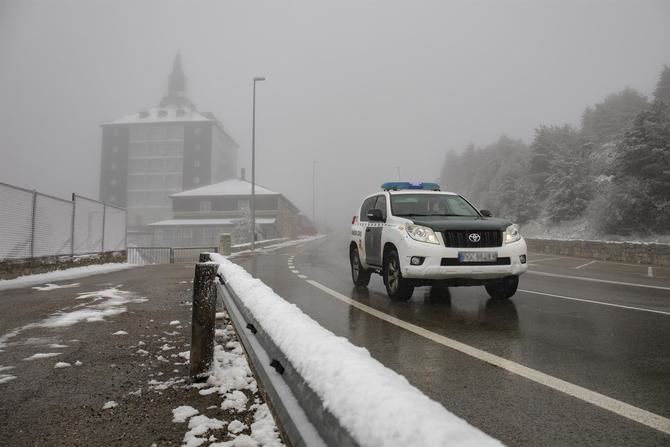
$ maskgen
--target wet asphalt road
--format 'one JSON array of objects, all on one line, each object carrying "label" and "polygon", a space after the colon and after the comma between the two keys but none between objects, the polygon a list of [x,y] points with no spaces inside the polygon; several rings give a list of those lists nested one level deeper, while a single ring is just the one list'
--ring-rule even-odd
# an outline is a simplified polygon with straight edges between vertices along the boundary
[{"label": "wet asphalt road", "polygon": [[598,262],[583,259],[530,254],[530,271],[521,277],[518,293],[509,302],[490,300],[483,287],[451,288],[448,293],[417,287],[410,302],[392,302],[386,296],[381,277],[374,274],[368,289],[354,289],[350,278],[346,237],[330,236],[301,246],[239,258],[237,262],[334,333],[368,349],[375,358],[406,377],[410,382],[451,411],[508,445],[539,446],[605,445],[610,446],[653,446],[670,445],[670,435],[599,407],[578,396],[572,396],[455,350],[390,323],[339,300],[308,282],[315,281],[360,303],[399,319],[586,389],[634,406],[640,411],[670,419],[670,269]]}]

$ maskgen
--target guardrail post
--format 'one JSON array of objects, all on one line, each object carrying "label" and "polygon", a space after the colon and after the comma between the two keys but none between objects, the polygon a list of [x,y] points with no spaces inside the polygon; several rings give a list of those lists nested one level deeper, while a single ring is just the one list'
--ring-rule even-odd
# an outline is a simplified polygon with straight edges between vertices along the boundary
[{"label": "guardrail post", "polygon": [[174,264],[175,263],[174,252],[174,248],[170,247],[169,250],[169,262],[170,264]]},{"label": "guardrail post", "polygon": [[76,207],[76,197],[75,193],[72,193],[72,213],[71,236],[71,254],[74,258],[75,252],[75,229]]},{"label": "guardrail post", "polygon": [[106,205],[103,204],[102,226],[102,230],[101,247],[101,253],[105,252],[104,242],[105,236],[105,230],[106,210]]},{"label": "guardrail post", "polygon": [[195,267],[193,290],[192,331],[190,358],[190,380],[196,382],[205,380],[213,359],[214,347],[216,304],[217,292],[215,282],[218,266],[217,264],[198,263]]},{"label": "guardrail post", "polygon": [[227,233],[222,233],[221,235],[220,233],[219,246],[219,253],[222,255],[227,256],[231,254],[231,234]]},{"label": "guardrail post", "polygon": [[30,251],[30,258],[34,257],[35,234],[36,224],[36,213],[37,193],[34,189],[33,191],[32,213],[31,220],[31,228]]},{"label": "guardrail post", "polygon": [[202,263],[209,262],[211,261],[210,256],[208,252],[203,252],[199,254],[199,262]]}]

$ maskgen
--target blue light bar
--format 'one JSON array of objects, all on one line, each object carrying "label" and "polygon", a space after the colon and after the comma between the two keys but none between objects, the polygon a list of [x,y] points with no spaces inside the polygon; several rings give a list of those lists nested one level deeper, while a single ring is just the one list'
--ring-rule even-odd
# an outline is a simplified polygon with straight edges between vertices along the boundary
[{"label": "blue light bar", "polygon": [[423,190],[440,191],[439,185],[435,183],[419,182],[387,182],[381,185],[382,189],[386,191],[391,190],[408,190],[406,189],[415,190]]}]

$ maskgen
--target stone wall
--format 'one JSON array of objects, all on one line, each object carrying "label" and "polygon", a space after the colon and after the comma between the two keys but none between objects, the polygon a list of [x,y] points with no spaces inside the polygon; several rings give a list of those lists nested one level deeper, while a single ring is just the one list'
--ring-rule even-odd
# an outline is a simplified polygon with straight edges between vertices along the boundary
[{"label": "stone wall", "polygon": [[601,241],[574,240],[533,239],[526,239],[529,252],[550,254],[562,256],[573,256],[606,261],[665,266],[670,266],[670,244],[631,242]]},{"label": "stone wall", "polygon": [[0,279],[11,279],[22,276],[66,269],[76,267],[80,267],[97,264],[114,263],[121,263],[126,262],[127,258],[126,250],[87,255],[67,256],[52,256],[28,259],[7,260],[0,262]]}]

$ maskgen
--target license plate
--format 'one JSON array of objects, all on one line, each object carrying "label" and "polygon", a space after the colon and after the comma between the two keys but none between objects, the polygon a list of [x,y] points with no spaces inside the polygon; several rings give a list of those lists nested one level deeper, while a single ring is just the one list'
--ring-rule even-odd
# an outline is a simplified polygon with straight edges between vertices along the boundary
[{"label": "license plate", "polygon": [[459,262],[463,263],[474,262],[495,262],[497,259],[497,252],[459,252]]}]

